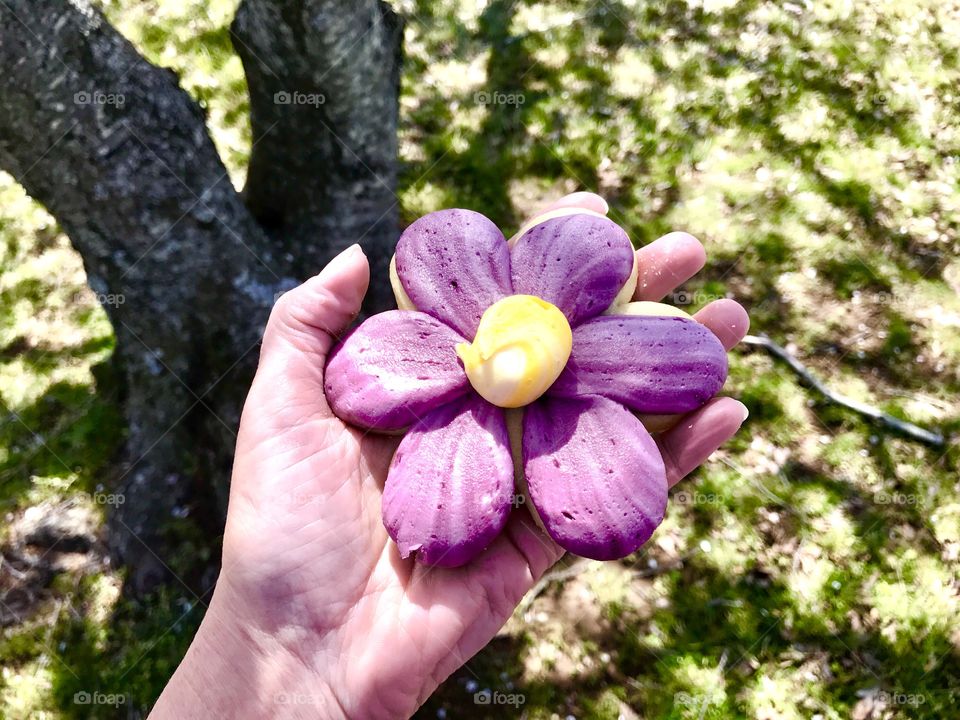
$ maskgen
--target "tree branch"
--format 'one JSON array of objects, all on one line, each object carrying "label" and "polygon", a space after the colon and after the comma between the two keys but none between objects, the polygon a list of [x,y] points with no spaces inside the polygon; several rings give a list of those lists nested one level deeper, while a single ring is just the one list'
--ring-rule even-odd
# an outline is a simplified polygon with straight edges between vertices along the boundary
[{"label": "tree branch", "polygon": [[[164,574],[162,526],[181,508],[198,511],[213,485],[225,488],[243,394],[256,360],[255,344],[283,273],[275,272],[270,240],[260,230],[233,187],[207,133],[202,112],[179,86],[174,73],[151,65],[84,0],[2,0],[0,10],[0,165],[52,212],[82,256],[91,286],[103,301],[118,337],[115,358],[123,369],[128,434],[122,478],[126,500],[114,517],[113,548],[121,560],[134,564],[134,585],[145,590]],[[232,382],[218,382],[229,368]]]},{"label": "tree branch", "polygon": [[898,419],[874,407],[835,392],[828,387],[787,350],[766,336],[747,335],[741,342],[746,345],[760,347],[782,361],[807,384],[831,402],[854,411],[914,440],[937,447],[942,447],[945,441],[942,434],[920,427],[910,422]]},{"label": "tree branch", "polygon": [[319,268],[336,252],[361,240],[371,261],[373,283],[366,310],[384,309],[391,301],[386,269],[397,237],[396,161],[402,26],[400,18],[381,0],[242,0],[231,30],[234,45],[244,64],[248,82],[254,143],[244,195],[246,202],[262,226],[279,242],[280,251],[299,257],[308,267]]}]

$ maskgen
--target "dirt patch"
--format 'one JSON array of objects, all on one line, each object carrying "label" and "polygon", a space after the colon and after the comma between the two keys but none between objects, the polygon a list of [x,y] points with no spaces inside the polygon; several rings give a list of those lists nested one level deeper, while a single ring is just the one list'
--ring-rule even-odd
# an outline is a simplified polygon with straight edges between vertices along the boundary
[{"label": "dirt patch", "polygon": [[7,539],[0,550],[0,626],[4,627],[25,621],[36,615],[52,595],[51,584],[60,573],[81,575],[105,568],[108,563],[106,550],[99,536],[99,518],[94,510],[85,504],[75,500],[60,503],[44,502],[12,517]]}]

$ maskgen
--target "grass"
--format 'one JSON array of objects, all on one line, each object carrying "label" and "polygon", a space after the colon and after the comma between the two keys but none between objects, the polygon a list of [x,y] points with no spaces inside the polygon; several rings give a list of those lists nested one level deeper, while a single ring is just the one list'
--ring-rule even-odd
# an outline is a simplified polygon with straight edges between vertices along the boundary
[{"label": "grass", "polygon": [[[408,19],[401,133],[403,220],[446,206],[484,211],[510,233],[538,202],[578,188],[598,190],[639,246],[672,229],[685,229],[704,240],[711,258],[705,272],[684,289],[692,310],[716,297],[735,296],[749,308],[754,326],[792,349],[836,390],[954,435],[960,427],[960,93],[960,9],[934,0],[795,3],[719,0],[640,2],[399,2]],[[791,373],[761,353],[735,351],[728,388],[752,413],[741,435],[688,481],[651,544],[623,563],[589,564],[568,581],[551,584],[484,650],[428,700],[421,717],[566,717],[764,718],[947,717],[956,705],[960,676],[958,455],[909,443],[811,395]],[[86,286],[80,262],[52,219],[6,177],[0,182],[0,411],[0,499],[10,520],[39,503],[68,501],[93,494],[124,431],[105,366],[113,343],[110,327]],[[117,600],[118,573],[102,565],[61,571],[41,591],[27,618],[2,630],[0,704],[8,717],[109,717],[114,709],[75,704],[77,691],[123,694],[125,707],[148,708],[186,648],[202,609],[179,587],[137,604]],[[110,1],[111,20],[153,60],[175,69],[208,113],[208,124],[235,182],[241,185],[249,140],[243,76],[225,32],[234,3]],[[485,688],[524,696],[520,706],[477,706],[472,694]],[[210,549],[210,540],[186,536],[183,555]]]}]

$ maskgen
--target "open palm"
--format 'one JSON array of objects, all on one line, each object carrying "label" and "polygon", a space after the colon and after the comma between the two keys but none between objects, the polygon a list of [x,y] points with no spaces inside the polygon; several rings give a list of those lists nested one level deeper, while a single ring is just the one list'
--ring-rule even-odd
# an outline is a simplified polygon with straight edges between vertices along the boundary
[{"label": "open palm", "polygon": [[[236,455],[224,547],[223,569],[214,602],[266,657],[291,657],[298,671],[276,671],[284,677],[272,681],[278,707],[271,715],[297,715],[304,704],[324,705],[325,713],[367,718],[410,716],[441,682],[493,638],[537,579],[564,553],[524,512],[514,512],[504,533],[469,566],[454,569],[432,568],[402,559],[381,524],[381,496],[387,468],[400,438],[365,433],[346,426],[331,413],[323,393],[325,357],[357,312],[370,279],[366,259],[356,245],[336,258],[316,277],[280,298],[265,331],[259,369],[244,409]],[[671,485],[687,474],[736,431],[745,417],[744,406],[729,398],[717,398],[658,437]],[[689,235],[673,233],[639,251],[640,271],[637,299],[658,300],[703,267],[703,247]],[[747,315],[735,302],[720,300],[703,309],[696,318],[712,329],[729,350],[747,331]],[[581,192],[558,202],[605,212],[606,206],[599,197]]]}]

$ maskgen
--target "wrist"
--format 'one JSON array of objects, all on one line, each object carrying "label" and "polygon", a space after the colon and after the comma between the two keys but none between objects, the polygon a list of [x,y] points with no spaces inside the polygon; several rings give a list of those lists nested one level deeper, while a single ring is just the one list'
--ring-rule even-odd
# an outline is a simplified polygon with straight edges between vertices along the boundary
[{"label": "wrist", "polygon": [[308,716],[337,719],[346,717],[327,680],[275,639],[246,624],[231,602],[227,591],[219,583],[199,629],[183,660],[151,712],[150,720],[180,719],[219,717],[261,717],[278,718]]}]

